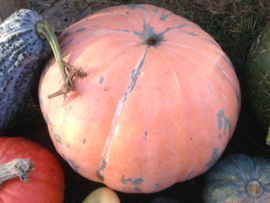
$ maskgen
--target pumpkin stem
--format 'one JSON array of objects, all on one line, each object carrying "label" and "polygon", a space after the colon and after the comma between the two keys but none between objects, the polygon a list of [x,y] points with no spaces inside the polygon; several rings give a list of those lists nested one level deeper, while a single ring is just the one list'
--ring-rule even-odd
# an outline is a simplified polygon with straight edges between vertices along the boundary
[{"label": "pumpkin stem", "polygon": [[66,81],[67,77],[62,60],[61,51],[56,37],[54,33],[53,28],[49,23],[43,20],[40,20],[36,25],[36,31],[39,36],[42,40],[47,39],[47,40],[50,44],[57,62],[61,72],[63,80]]},{"label": "pumpkin stem", "polygon": [[266,144],[269,145],[270,145],[270,126],[268,129],[268,133],[266,139]]},{"label": "pumpkin stem", "polygon": [[247,186],[247,190],[250,196],[255,197],[260,197],[262,195],[263,191],[263,189],[257,181],[254,181],[250,182]]},{"label": "pumpkin stem", "polygon": [[28,182],[30,180],[26,178],[30,175],[31,171],[34,170],[34,166],[33,162],[30,161],[30,158],[25,159],[17,158],[10,162],[0,165],[0,184],[9,179],[19,176],[20,180],[24,182]]}]

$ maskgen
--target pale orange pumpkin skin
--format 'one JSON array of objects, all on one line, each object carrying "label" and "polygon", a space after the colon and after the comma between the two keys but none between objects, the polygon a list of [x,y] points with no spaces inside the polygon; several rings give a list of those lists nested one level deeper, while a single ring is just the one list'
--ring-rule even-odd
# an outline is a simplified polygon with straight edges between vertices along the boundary
[{"label": "pale orange pumpkin skin", "polygon": [[[59,38],[60,45],[65,61],[78,68],[82,67],[87,74],[85,78],[80,79],[66,101],[62,96],[48,100],[48,95],[59,90],[63,83],[60,72],[54,58],[48,61],[40,80],[39,97],[42,111],[50,132],[51,137],[58,151],[74,169],[83,176],[91,180],[103,183],[116,190],[129,193],[147,193],[160,191],[176,183],[190,179],[208,170],[217,160],[224,150],[234,131],[237,122],[240,106],[240,90],[239,83],[231,62],[214,39],[195,24],[162,8],[155,7],[150,5],[123,5],[102,10],[80,21],[63,32]],[[147,44],[145,38],[147,34],[155,43],[151,45]]]}]

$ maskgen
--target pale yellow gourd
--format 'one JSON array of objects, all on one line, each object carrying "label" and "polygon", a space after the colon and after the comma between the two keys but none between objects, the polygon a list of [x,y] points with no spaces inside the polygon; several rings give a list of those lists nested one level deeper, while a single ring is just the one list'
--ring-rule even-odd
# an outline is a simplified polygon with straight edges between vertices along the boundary
[{"label": "pale yellow gourd", "polygon": [[117,194],[111,189],[107,187],[100,187],[92,192],[84,199],[82,203],[120,203],[120,199],[119,199]]}]

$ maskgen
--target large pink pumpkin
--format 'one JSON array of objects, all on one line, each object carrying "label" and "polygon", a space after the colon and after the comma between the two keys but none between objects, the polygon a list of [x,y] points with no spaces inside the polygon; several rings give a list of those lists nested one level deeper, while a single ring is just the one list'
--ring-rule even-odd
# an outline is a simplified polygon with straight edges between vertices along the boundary
[{"label": "large pink pumpkin", "polygon": [[101,182],[116,190],[129,193],[146,193],[159,191],[179,182],[187,180],[201,174],[210,168],[218,159],[224,150],[234,131],[237,122],[240,105],[240,90],[238,80],[232,65],[229,59],[212,37],[195,24],[162,8],[149,5],[123,5],[102,10],[78,22],[63,32],[59,38],[60,45],[65,61],[78,68],[82,67],[88,75],[77,82],[73,91],[68,94],[69,99],[65,101],[63,96],[48,99],[48,95],[59,90],[63,83],[60,72],[54,58],[49,59],[40,81],[39,97],[42,111],[48,125],[51,137],[58,151],[74,170],[90,180]]}]

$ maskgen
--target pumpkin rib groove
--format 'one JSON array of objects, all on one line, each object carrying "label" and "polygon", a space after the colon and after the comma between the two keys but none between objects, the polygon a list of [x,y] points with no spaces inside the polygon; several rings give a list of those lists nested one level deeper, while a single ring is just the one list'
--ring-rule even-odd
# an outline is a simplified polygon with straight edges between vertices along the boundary
[{"label": "pumpkin rib groove", "polygon": [[162,32],[160,32],[164,34],[170,31],[175,29],[179,29],[189,27],[196,28],[200,30],[203,30],[197,25],[184,24],[186,23],[182,24],[176,26],[172,28],[169,28]]},{"label": "pumpkin rib groove", "polygon": [[[178,81],[179,81],[178,76],[177,78],[176,72],[173,68],[171,64],[170,66],[170,61],[164,57],[161,53],[157,52],[163,60],[167,62],[166,64],[169,66],[175,81],[179,91],[180,97],[182,101],[178,103],[181,103],[181,112],[183,112],[184,106],[183,102],[184,98],[182,95],[181,88]],[[187,123],[184,123],[186,124],[182,126],[182,131],[186,132],[187,130]],[[188,137],[185,137],[185,141],[183,140],[180,141],[186,143],[185,146],[188,146]],[[189,164],[187,163],[183,169],[183,171],[188,171],[188,168]],[[175,182],[175,183],[182,179],[182,173],[179,173],[178,181],[177,179]],[[190,173],[189,171],[187,177],[189,177],[196,171],[192,170]],[[188,151],[188,147],[186,147],[185,150],[184,154],[186,154]],[[185,118],[187,117],[185,113],[183,113],[184,120],[186,120]],[[186,160],[189,161],[191,160]]]},{"label": "pumpkin rib groove", "polygon": [[93,32],[90,34],[96,35],[96,36],[105,34],[118,33],[127,34],[132,35],[137,37],[138,36],[133,33],[119,30],[108,30],[107,32],[103,32],[97,31],[98,32]]},{"label": "pumpkin rib groove", "polygon": [[[132,90],[136,84],[137,79],[138,79],[138,76],[136,77],[133,76],[134,75],[136,76],[137,71],[138,72],[140,73],[140,71],[143,66],[144,60],[145,60],[147,51],[149,46],[147,46],[145,51],[144,51],[143,55],[136,66],[134,70],[135,70],[131,77],[131,83],[128,87],[126,92],[122,98],[119,102],[117,106],[116,113],[115,111],[114,117],[112,121],[110,133],[106,139],[106,140],[101,156],[102,160],[101,161],[101,166],[99,170],[98,170],[101,176],[102,176],[104,179],[106,166],[104,167],[102,167],[104,162],[105,162],[107,166],[109,162],[109,156],[111,148],[116,130],[118,120],[122,111],[123,106],[128,95]],[[135,81],[135,85],[133,87],[132,85],[134,78],[136,79]],[[140,66],[141,62],[142,64],[140,68]]]},{"label": "pumpkin rib groove", "polygon": [[235,69],[233,65],[228,59],[227,57],[226,59],[226,56],[220,54],[219,52],[215,51],[215,53],[222,57],[232,68],[234,71],[235,73]]},{"label": "pumpkin rib groove", "polygon": [[[136,27],[141,28],[141,26],[137,24],[129,18],[124,18],[127,19],[130,23],[131,21],[133,25],[134,24]],[[116,14],[117,16],[117,13],[116,12],[112,12],[100,11],[101,12],[97,12],[94,14],[105,13],[106,12],[107,13]],[[91,18],[92,17],[87,18],[90,20]],[[118,13],[118,15],[119,15],[119,14]],[[120,13],[120,15],[121,15],[121,14]]]},{"label": "pumpkin rib groove", "polygon": [[[235,91],[236,97],[238,97],[236,88],[233,83],[229,76],[227,74],[221,67],[218,63],[208,56],[207,55],[200,52],[196,50],[191,48],[191,47],[181,44],[177,43],[173,43],[167,42],[165,43],[173,44],[179,46],[181,46],[194,51],[204,56],[211,61],[220,69],[230,82]],[[168,47],[165,47],[172,50],[174,50]]]},{"label": "pumpkin rib groove", "polygon": [[[105,10],[107,11],[102,11],[108,13],[116,14],[117,15],[125,18],[128,19],[128,17],[123,15],[123,14],[118,13],[114,11],[113,11]],[[101,13],[102,13],[102,12],[98,12]]]},{"label": "pumpkin rib groove", "polygon": [[147,13],[143,7],[141,6],[143,5],[138,5],[138,6],[143,12],[145,16],[147,24],[149,25],[149,19]]}]

